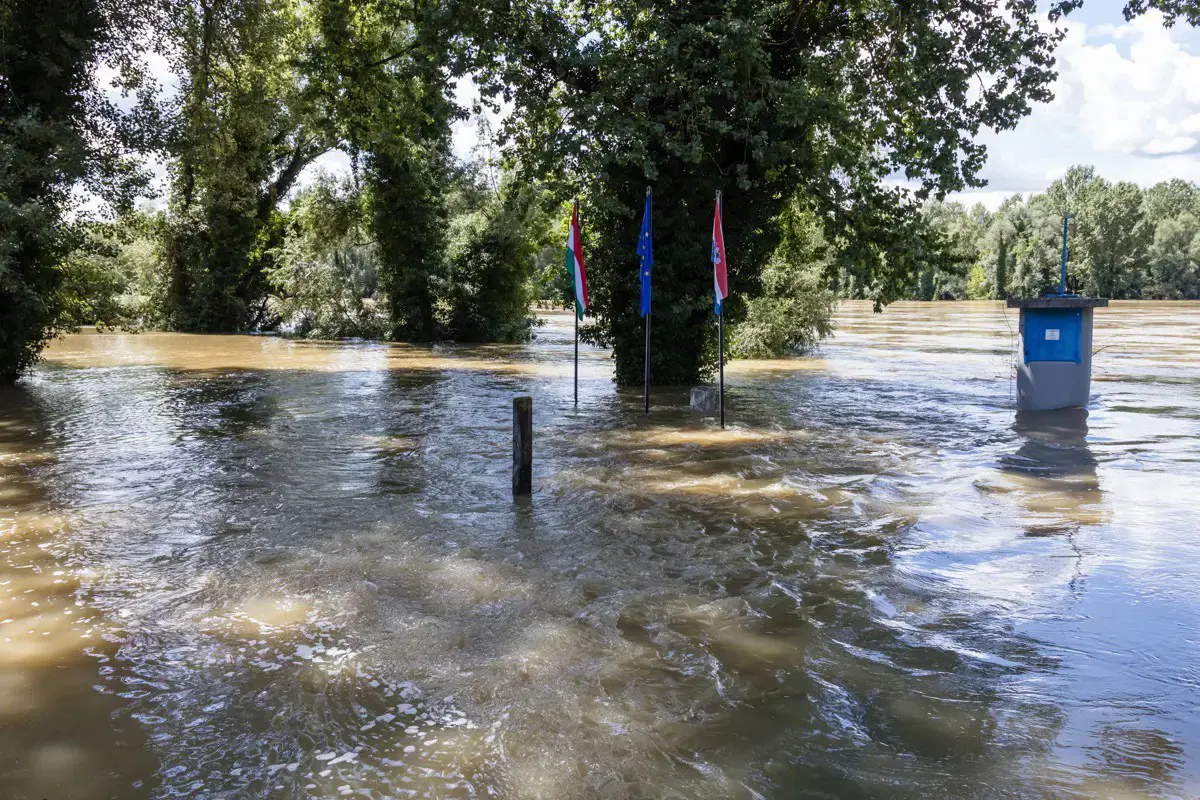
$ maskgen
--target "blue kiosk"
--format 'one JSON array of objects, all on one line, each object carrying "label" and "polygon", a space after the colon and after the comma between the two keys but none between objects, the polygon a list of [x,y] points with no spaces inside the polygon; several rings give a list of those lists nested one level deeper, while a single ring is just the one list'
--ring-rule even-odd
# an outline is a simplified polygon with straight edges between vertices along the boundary
[{"label": "blue kiosk", "polygon": [[1089,400],[1094,308],[1108,306],[1108,299],[1084,297],[1066,292],[1066,274],[1068,254],[1067,240],[1069,216],[1064,216],[1063,245],[1059,293],[1036,298],[1008,300],[1008,307],[1020,309],[1021,358],[1017,371],[1017,407],[1023,411],[1043,411],[1086,406]]}]

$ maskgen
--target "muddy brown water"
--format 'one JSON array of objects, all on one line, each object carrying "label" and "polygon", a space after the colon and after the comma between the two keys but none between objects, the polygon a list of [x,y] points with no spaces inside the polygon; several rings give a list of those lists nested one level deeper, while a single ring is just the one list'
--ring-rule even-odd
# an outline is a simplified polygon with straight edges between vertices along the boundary
[{"label": "muddy brown water", "polygon": [[[899,304],[878,315],[853,302],[840,309],[838,336],[811,358],[730,365],[730,430],[690,414],[683,391],[659,391],[651,418],[640,414],[641,392],[614,389],[607,352],[584,350],[578,411],[571,406],[571,318],[553,314],[530,346],[419,348],[368,343],[309,343],[251,336],[75,335],[54,343],[36,374],[0,394],[0,798],[805,798],[1184,797],[1200,795],[1200,304],[1119,303],[1097,313],[1094,395],[1088,412],[1017,416],[1011,366],[1016,316],[991,303]],[[535,495],[526,503],[510,498],[511,397],[535,396]]]}]

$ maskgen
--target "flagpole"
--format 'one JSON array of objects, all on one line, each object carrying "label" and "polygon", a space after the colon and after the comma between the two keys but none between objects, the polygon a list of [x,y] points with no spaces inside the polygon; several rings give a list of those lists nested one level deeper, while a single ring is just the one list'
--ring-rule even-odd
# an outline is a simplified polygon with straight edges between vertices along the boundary
[{"label": "flagpole", "polygon": [[[574,406],[578,407],[578,364],[579,350],[578,327],[580,308],[576,297],[573,310],[574,326]],[[573,215],[578,215],[578,200],[576,196],[573,206]],[[575,291],[578,292],[577,286]]]},{"label": "flagpole", "polygon": [[645,354],[644,377],[644,401],[645,413],[649,415],[650,409],[650,376],[651,372],[650,363],[651,339],[651,315],[648,311],[645,318]]},{"label": "flagpole", "polygon": [[[724,376],[724,319],[723,315],[724,303],[723,297],[718,310],[719,326],[719,411],[721,428],[725,429]],[[721,212],[721,222],[723,234],[723,204],[721,191],[717,190],[716,196],[717,204]]]},{"label": "flagpole", "polygon": [[[644,404],[645,412],[648,416],[650,410],[651,344],[651,323],[652,309],[647,309],[645,316],[645,347],[644,370]],[[647,186],[646,193],[648,199],[651,195],[651,189]]]},{"label": "flagpole", "polygon": [[719,313],[719,393],[720,425],[723,430],[725,426],[725,408],[724,397],[725,393],[724,384],[724,333],[723,310],[723,301]]}]

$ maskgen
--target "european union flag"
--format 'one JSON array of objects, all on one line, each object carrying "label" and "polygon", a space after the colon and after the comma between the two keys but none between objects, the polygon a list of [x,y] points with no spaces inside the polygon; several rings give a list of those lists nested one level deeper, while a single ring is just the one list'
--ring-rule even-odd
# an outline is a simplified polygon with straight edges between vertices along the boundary
[{"label": "european union flag", "polygon": [[651,312],[651,274],[654,260],[653,255],[651,216],[652,199],[651,191],[647,188],[642,225],[636,251],[641,260],[641,300],[640,313],[643,318]]}]

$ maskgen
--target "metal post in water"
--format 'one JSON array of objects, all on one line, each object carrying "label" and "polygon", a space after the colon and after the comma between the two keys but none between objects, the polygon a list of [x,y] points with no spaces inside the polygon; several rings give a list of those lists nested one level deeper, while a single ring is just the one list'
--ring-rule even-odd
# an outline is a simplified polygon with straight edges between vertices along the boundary
[{"label": "metal post in water", "polygon": [[[724,320],[723,313],[725,298],[724,297],[718,309],[719,325],[719,408],[720,425],[723,430],[725,425],[724,382]],[[723,228],[723,199],[722,192],[717,190],[717,203],[720,213],[722,230]],[[723,252],[722,257],[726,256]]]},{"label": "metal post in water", "polygon": [[579,349],[578,326],[578,310],[576,310],[574,318],[574,405],[578,407],[578,363]]},{"label": "metal post in water", "polygon": [[724,303],[722,302],[719,312],[719,402],[720,425],[723,430],[725,426],[724,383],[724,333],[723,310]]},{"label": "metal post in water", "polygon": [[649,415],[650,409],[650,386],[651,368],[650,364],[651,350],[651,314],[649,311],[645,316],[645,352],[644,375],[644,399],[645,413]]},{"label": "metal post in water", "polygon": [[650,411],[651,344],[651,325],[652,309],[650,301],[651,277],[650,272],[653,262],[652,238],[650,234],[651,222],[652,190],[647,185],[642,231],[639,235],[637,252],[641,260],[639,271],[641,275],[641,310],[645,323],[644,386],[644,409],[647,416]]},{"label": "metal post in water", "polygon": [[531,495],[532,473],[532,396],[518,396],[513,398],[513,455],[512,488],[514,497]]}]

